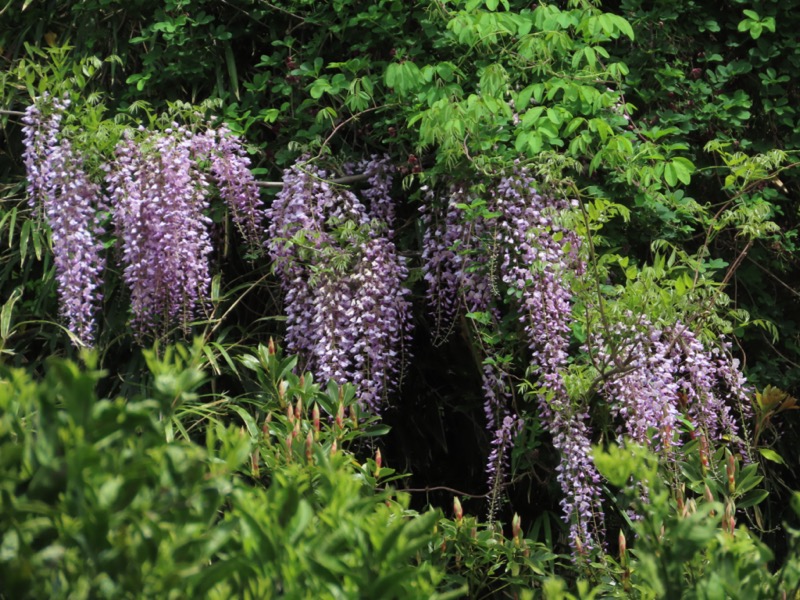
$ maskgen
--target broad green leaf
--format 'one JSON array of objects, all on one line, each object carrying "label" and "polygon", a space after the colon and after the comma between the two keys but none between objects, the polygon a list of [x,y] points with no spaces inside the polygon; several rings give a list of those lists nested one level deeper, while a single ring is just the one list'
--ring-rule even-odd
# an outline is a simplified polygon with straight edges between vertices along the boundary
[{"label": "broad green leaf", "polygon": [[775,451],[769,448],[759,448],[759,453],[765,458],[770,461],[780,464],[786,464],[782,456]]}]

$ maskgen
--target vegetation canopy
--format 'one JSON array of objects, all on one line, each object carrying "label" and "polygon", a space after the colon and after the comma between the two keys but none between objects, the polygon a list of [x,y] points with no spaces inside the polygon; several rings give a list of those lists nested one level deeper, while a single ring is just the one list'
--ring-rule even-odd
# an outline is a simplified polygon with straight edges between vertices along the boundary
[{"label": "vegetation canopy", "polygon": [[179,0],[7,2],[0,8],[5,27],[0,37],[0,314],[0,598],[82,597],[535,598],[800,598],[797,394],[800,360],[797,330],[798,124],[793,103],[798,57],[795,1],[747,0],[664,2],[577,0],[531,3],[508,0],[241,1]]}]

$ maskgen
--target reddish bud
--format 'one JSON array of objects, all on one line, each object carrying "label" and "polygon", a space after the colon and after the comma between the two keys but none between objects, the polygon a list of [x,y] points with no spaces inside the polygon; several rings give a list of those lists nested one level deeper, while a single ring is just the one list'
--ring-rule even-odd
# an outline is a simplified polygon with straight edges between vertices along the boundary
[{"label": "reddish bud", "polygon": [[736,466],[736,462],[734,457],[731,453],[728,457],[726,468],[728,483],[728,492],[732,495],[735,491],[736,484],[735,480]]},{"label": "reddish bud", "polygon": [[318,434],[320,431],[320,414],[318,405],[315,403],[312,410],[312,419],[314,431]]},{"label": "reddish bud", "polygon": [[301,374],[299,378],[299,386],[302,388],[306,387],[305,386],[305,379],[304,374]]},{"label": "reddish bud", "polygon": [[521,518],[516,512],[512,518],[512,536],[514,540],[515,545],[518,546],[520,542],[522,532],[521,531]]},{"label": "reddish bud", "polygon": [[358,429],[358,412],[356,404],[354,404],[350,406],[350,416],[353,426],[354,429]]},{"label": "reddish bud", "polygon": [[300,419],[302,414],[302,409],[303,407],[302,400],[299,396],[296,401],[295,410],[295,417],[296,419]]},{"label": "reddish bud", "polygon": [[712,493],[708,485],[706,483],[704,490],[704,497],[707,502],[712,503],[714,502],[714,498]]},{"label": "reddish bud", "polygon": [[291,425],[295,422],[295,416],[294,411],[291,405],[288,405],[286,411],[286,415],[288,420]]},{"label": "reddish bud", "polygon": [[376,450],[375,459],[375,466],[376,464],[375,473],[375,477],[379,476],[382,464],[382,458],[380,449],[379,448]]},{"label": "reddish bud", "polygon": [[697,509],[696,501],[692,498],[687,501],[686,506],[686,514],[687,516],[695,513]]},{"label": "reddish bud", "polygon": [[626,539],[623,532],[621,530],[618,537],[620,562],[623,567],[627,566],[627,552]]},{"label": "reddish bud", "polygon": [[278,390],[279,400],[282,406],[285,402],[285,397],[286,391],[288,387],[288,382],[285,380],[281,380],[278,386]]},{"label": "reddish bud", "polygon": [[272,337],[270,337],[268,343],[268,354],[273,356],[276,352],[274,341]]},{"label": "reddish bud", "polygon": [[336,454],[337,450],[337,441],[335,440],[333,440],[330,450],[330,455],[332,455]]},{"label": "reddish bud", "polygon": [[312,454],[313,436],[313,432],[309,430],[308,434],[306,438],[305,450],[306,454],[306,458],[309,463],[312,462]]},{"label": "reddish bud", "polygon": [[291,462],[293,453],[293,445],[295,434],[293,429],[287,436],[286,442],[288,453],[287,452],[288,461]]},{"label": "reddish bud", "polygon": [[709,452],[707,439],[702,433],[699,437],[699,452],[702,471],[704,475],[707,473],[709,466]]},{"label": "reddish bud", "polygon": [[344,414],[344,406],[341,402],[338,407],[337,412],[335,419],[335,424],[339,429],[343,428]]},{"label": "reddish bud", "polygon": [[462,506],[458,497],[454,497],[453,501],[453,505],[454,515],[457,522],[459,525],[462,521],[463,517],[463,511]]},{"label": "reddish bud", "polygon": [[251,455],[251,471],[252,477],[258,479],[260,471],[259,469],[258,452],[253,452]]}]

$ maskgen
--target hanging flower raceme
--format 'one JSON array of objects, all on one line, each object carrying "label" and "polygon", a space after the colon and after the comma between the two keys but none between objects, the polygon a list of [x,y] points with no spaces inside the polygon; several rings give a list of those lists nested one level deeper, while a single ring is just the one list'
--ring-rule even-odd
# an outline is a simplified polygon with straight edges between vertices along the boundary
[{"label": "hanging flower raceme", "polygon": [[84,168],[83,162],[69,141],[60,134],[61,122],[70,102],[44,95],[29,106],[23,118],[24,160],[28,175],[27,189],[30,203],[35,212],[41,211],[51,228],[53,249],[61,313],[69,329],[81,344],[91,346],[94,342],[96,330],[95,316],[102,297],[100,290],[104,265],[100,236],[102,232],[97,212],[105,203],[100,187],[91,181]]},{"label": "hanging flower raceme", "polygon": [[205,305],[210,279],[208,260],[211,249],[207,215],[212,181],[251,248],[261,248],[263,209],[242,143],[224,127],[196,133],[177,125],[162,132],[141,130],[124,134],[111,161],[105,166],[109,200],[103,195],[100,183],[91,180],[73,143],[59,130],[69,103],[43,94],[28,109],[24,118],[25,162],[28,174],[28,195],[34,211],[46,218],[53,232],[53,249],[62,315],[80,343],[92,345],[95,335],[95,314],[100,301],[103,267],[100,215],[110,209],[116,233],[122,248],[123,278],[131,293],[132,326],[138,337],[162,332],[177,320],[186,324]]},{"label": "hanging flower raceme", "polygon": [[[107,178],[114,209],[114,224],[122,245],[123,277],[131,292],[132,325],[139,336],[153,334],[175,322],[187,323],[204,308],[210,284],[209,257],[211,250],[208,211],[211,179],[216,184],[233,217],[252,248],[259,245],[263,210],[255,181],[248,168],[249,162],[240,143],[226,128],[208,129],[198,134],[174,123],[172,127],[162,132],[150,132],[140,129],[138,135],[128,134],[119,144]],[[203,171],[206,163],[210,164],[211,178]]]},{"label": "hanging flower raceme", "polygon": [[[617,433],[621,439],[626,436],[655,450],[667,450],[682,442],[677,435],[681,418],[685,418],[692,428],[713,441],[736,437],[738,427],[730,411],[733,406],[739,407],[743,417],[747,415],[749,390],[736,361],[718,347],[707,349],[687,326],[679,323],[660,331],[646,317],[639,315],[634,324],[617,323],[607,341],[597,333],[592,335],[592,345],[600,363],[608,365],[612,372],[600,390],[608,401],[618,424]],[[628,321],[634,321],[633,316],[628,314]]]},{"label": "hanging flower raceme", "polygon": [[388,196],[392,181],[390,166],[384,159],[374,159],[361,167],[371,174],[364,197],[370,202],[366,206],[352,192],[326,182],[327,173],[310,165],[296,166],[284,172],[283,187],[271,206],[268,248],[285,291],[287,321],[286,344],[290,351],[300,354],[306,361],[305,366],[320,378],[355,384],[362,404],[377,412],[382,408],[388,393],[398,385],[410,328],[410,304],[403,284],[408,272],[391,238],[393,215]]},{"label": "hanging flower raceme", "polygon": [[184,129],[176,126],[162,133],[148,133],[140,130],[141,139],[135,141],[132,135],[122,140],[116,150],[116,160],[107,177],[114,211],[115,230],[122,245],[123,277],[131,293],[132,327],[141,336],[154,333],[176,321],[186,323],[195,316],[207,296],[210,283],[208,256],[212,250],[208,230],[209,219],[205,214],[207,207],[208,183],[204,175],[196,168],[192,154],[192,135]]},{"label": "hanging flower raceme", "polygon": [[[498,323],[497,305],[504,294],[497,289],[500,281],[514,298],[513,307],[519,312],[531,353],[533,371],[540,376],[543,391],[539,395],[540,416],[562,458],[557,477],[564,493],[563,505],[566,520],[570,522],[573,545],[589,549],[602,527],[599,476],[592,463],[588,409],[569,399],[561,373],[566,366],[572,310],[569,280],[584,269],[579,257],[580,241],[575,233],[560,225],[563,213],[571,207],[569,201],[540,196],[531,177],[525,170],[519,169],[502,178],[487,191],[484,210],[476,210],[469,218],[466,207],[479,204],[457,188],[442,215],[425,208],[426,233],[423,254],[425,275],[438,331],[444,331],[458,308],[490,313]],[[505,463],[502,453],[510,451],[520,420],[511,410],[505,377],[492,362],[485,366],[483,376],[487,424],[493,432],[493,448],[488,467],[491,482]]]},{"label": "hanging flower raceme", "polygon": [[233,221],[252,251],[256,251],[262,246],[264,210],[255,178],[250,170],[250,161],[240,138],[236,136],[223,124],[216,128],[209,126],[204,133],[192,135],[191,142],[192,154],[195,161],[208,160],[212,178],[218,189],[221,197],[230,210]]}]

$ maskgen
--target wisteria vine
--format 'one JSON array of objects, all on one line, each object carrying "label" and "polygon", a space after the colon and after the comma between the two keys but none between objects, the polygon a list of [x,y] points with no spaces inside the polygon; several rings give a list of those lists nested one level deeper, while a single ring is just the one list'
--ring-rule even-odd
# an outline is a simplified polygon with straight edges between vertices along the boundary
[{"label": "wisteria vine", "polygon": [[45,94],[35,103],[28,107],[23,118],[24,161],[28,172],[27,195],[34,211],[41,211],[51,227],[61,313],[69,329],[80,344],[91,346],[96,336],[95,314],[102,299],[101,286],[105,260],[102,253],[101,228],[98,216],[99,210],[106,202],[99,186],[91,181],[84,168],[83,162],[69,140],[59,135],[64,115],[70,103],[68,99],[59,99]]},{"label": "wisteria vine", "polygon": [[[442,206],[428,189],[423,214],[425,225],[423,260],[429,300],[439,339],[447,335],[457,311],[490,314],[491,327],[498,327],[500,310],[516,311],[524,329],[530,358],[530,372],[538,378],[538,415],[562,458],[556,472],[563,494],[561,503],[574,551],[585,553],[603,539],[604,531],[600,476],[592,461],[591,409],[588,396],[572,397],[564,378],[568,368],[573,317],[572,286],[586,272],[580,237],[562,222],[575,203],[538,194],[533,177],[521,167],[489,184],[479,196],[462,185],[453,186]],[[719,348],[707,350],[689,328],[677,323],[661,331],[641,318],[637,327],[618,323],[604,336],[596,332],[589,336],[581,352],[593,357],[601,384],[596,391],[619,423],[618,433],[657,449],[677,445],[679,417],[685,416],[698,433],[716,441],[737,432],[730,405],[744,405],[748,391],[737,364]],[[508,377],[493,362],[489,347],[483,375],[486,414],[493,441],[488,470],[494,490],[507,462],[507,455],[523,419],[511,409]]]},{"label": "wisteria vine", "polygon": [[211,251],[208,212],[212,181],[251,247],[261,247],[264,211],[243,145],[227,128],[207,126],[200,134],[175,123],[165,131],[126,130],[117,146],[113,159],[105,167],[105,178],[93,182],[61,126],[69,101],[42,95],[27,110],[24,119],[25,162],[28,174],[28,195],[34,211],[40,211],[51,226],[61,309],[69,328],[82,344],[93,345],[96,331],[96,312],[102,299],[103,237],[108,235],[100,216],[105,211],[112,212],[113,232],[120,242],[123,278],[131,294],[131,325],[138,338],[155,335],[177,321],[187,323],[206,302],[210,283],[208,258]]},{"label": "wisteria vine", "polygon": [[352,191],[325,181],[328,174],[320,168],[301,162],[284,172],[283,187],[268,211],[270,219],[268,249],[284,288],[287,319],[286,346],[306,360],[305,367],[322,379],[356,384],[359,401],[377,413],[384,407],[387,394],[399,384],[411,326],[408,290],[402,286],[407,276],[407,269],[393,242],[394,211],[389,194],[392,183],[392,168],[387,159],[373,158],[360,167],[371,174],[365,193],[366,205]]}]

